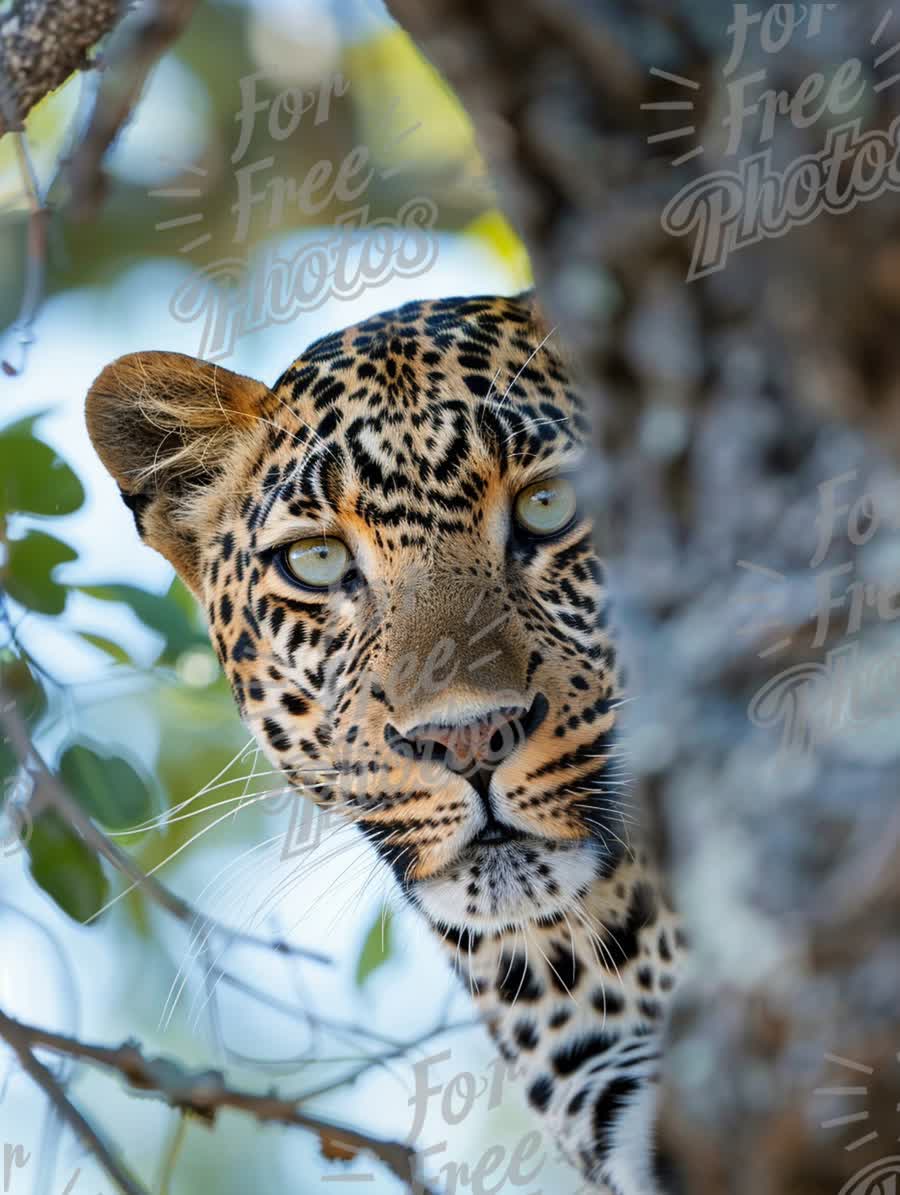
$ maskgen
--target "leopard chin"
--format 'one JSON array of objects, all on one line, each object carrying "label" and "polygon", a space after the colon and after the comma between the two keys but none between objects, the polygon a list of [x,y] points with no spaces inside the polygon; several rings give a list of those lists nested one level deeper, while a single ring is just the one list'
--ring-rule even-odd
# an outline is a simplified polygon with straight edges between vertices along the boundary
[{"label": "leopard chin", "polygon": [[479,834],[437,873],[409,884],[409,896],[433,924],[483,932],[495,932],[558,918],[577,909],[595,881],[608,871],[607,851],[594,839],[564,842],[550,840],[531,835],[519,835],[500,841],[485,841]]}]

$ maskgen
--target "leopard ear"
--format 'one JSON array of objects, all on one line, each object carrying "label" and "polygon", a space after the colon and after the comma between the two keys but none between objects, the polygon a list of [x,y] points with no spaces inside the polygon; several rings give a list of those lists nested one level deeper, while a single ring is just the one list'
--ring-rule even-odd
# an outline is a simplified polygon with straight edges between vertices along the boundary
[{"label": "leopard ear", "polygon": [[182,353],[146,352],[125,355],[106,367],[91,386],[86,401],[86,419],[90,438],[104,465],[118,483],[124,501],[132,509],[139,532],[145,541],[168,558],[189,587],[199,590],[199,564],[196,551],[196,501],[192,517],[192,499],[226,469],[240,443],[245,439],[274,396],[264,384]]}]

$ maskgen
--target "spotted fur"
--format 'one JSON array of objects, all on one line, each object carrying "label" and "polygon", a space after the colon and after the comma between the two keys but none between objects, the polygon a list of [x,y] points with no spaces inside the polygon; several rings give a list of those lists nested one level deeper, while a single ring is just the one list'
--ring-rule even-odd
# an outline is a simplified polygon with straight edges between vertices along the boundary
[{"label": "spotted fur", "polygon": [[[97,450],[117,480],[145,538],[170,558],[205,606],[211,637],[243,717],[273,762],[321,806],[342,810],[390,865],[403,892],[430,922],[487,1020],[503,1055],[517,1063],[529,1104],[549,1120],[565,1153],[591,1183],[620,1195],[652,1195],[664,1189],[652,1139],[658,1056],[684,943],[630,814],[617,748],[618,679],[602,569],[581,516],[550,539],[531,538],[511,517],[515,497],[527,484],[575,471],[589,430],[584,406],[529,296],[414,302],[313,343],[270,387],[178,354],[138,353],[108,366],[89,393],[88,422]],[[435,725],[437,738],[461,724],[495,717],[503,740],[491,768],[450,770],[446,756],[415,752],[415,728]],[[343,539],[354,557],[350,570],[328,591],[305,590],[285,567],[283,547],[321,532]]]}]

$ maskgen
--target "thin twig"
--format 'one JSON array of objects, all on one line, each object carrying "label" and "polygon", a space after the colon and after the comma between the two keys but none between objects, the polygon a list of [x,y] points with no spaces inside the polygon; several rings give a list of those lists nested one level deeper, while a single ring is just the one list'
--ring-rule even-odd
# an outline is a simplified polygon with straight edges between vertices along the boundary
[{"label": "thin twig", "polygon": [[116,30],[104,58],[102,79],[88,125],[70,163],[69,174],[72,210],[80,219],[93,215],[105,192],[105,184],[101,169],[102,158],[132,114],[152,70],[162,55],[184,30],[193,12],[194,0],[145,0]]},{"label": "thin twig", "polygon": [[[223,1108],[248,1113],[259,1121],[303,1128],[316,1134],[322,1141],[344,1147],[350,1155],[364,1150],[377,1158],[398,1178],[418,1193],[424,1190],[417,1178],[417,1156],[415,1150],[402,1143],[375,1137],[348,1126],[311,1115],[301,1110],[296,1099],[281,1096],[273,1091],[261,1094],[228,1087],[221,1072],[213,1070],[191,1071],[176,1061],[165,1057],[147,1058],[136,1042],[128,1041],[117,1047],[88,1043],[15,1020],[0,1012],[0,1034],[16,1051],[25,1066],[26,1056],[34,1063],[31,1049],[38,1047],[118,1073],[133,1088],[149,1096],[163,1100],[172,1107],[196,1115],[212,1127]],[[132,1195],[146,1195],[125,1173],[113,1176],[121,1189]],[[71,1113],[60,1107],[61,1113],[74,1128],[71,1112],[76,1112],[62,1095]],[[46,1091],[45,1080],[33,1075]],[[98,1145],[92,1140],[89,1147],[95,1151]],[[106,1150],[109,1161],[116,1164]]]},{"label": "thin twig", "polygon": [[159,1195],[169,1195],[173,1176],[178,1157],[185,1139],[188,1121],[186,1113],[180,1112],[177,1116],[165,1153],[157,1186]]},{"label": "thin twig", "polygon": [[103,856],[162,908],[184,924],[194,929],[200,924],[231,941],[271,950],[275,952],[324,964],[331,964],[332,960],[320,952],[294,945],[281,939],[268,940],[240,930],[234,930],[195,908],[152,876],[146,875],[130,856],[107,837],[78,805],[48,766],[32,743],[27,726],[16,708],[15,702],[0,687],[0,722],[5,728],[14,753],[23,767],[37,774],[42,786],[42,795],[69,824],[84,838],[85,842]]},{"label": "thin twig", "polygon": [[372,1068],[403,1057],[438,1036],[484,1025],[484,1020],[480,1018],[473,1018],[465,1021],[446,1023],[441,1023],[409,1042],[399,1043],[391,1049],[367,1059],[353,1070],[334,1080],[304,1092],[298,1096],[298,1101],[309,1101],[354,1083]]},{"label": "thin twig", "polygon": [[62,1119],[90,1151],[112,1180],[125,1195],[149,1195],[146,1190],[117,1158],[112,1150],[68,1097],[56,1077],[31,1052],[35,1043],[35,1032],[11,1018],[0,1010],[0,1038],[6,1041],[16,1055],[23,1070],[45,1094]]},{"label": "thin twig", "polygon": [[44,203],[37,174],[30,155],[24,129],[11,87],[0,70],[0,118],[13,139],[29,211],[26,259],[25,264],[25,283],[19,311],[12,330],[21,348],[21,361],[18,365],[5,358],[0,363],[0,367],[7,376],[16,376],[24,370],[28,348],[33,341],[33,324],[43,296],[47,261],[49,210]]}]

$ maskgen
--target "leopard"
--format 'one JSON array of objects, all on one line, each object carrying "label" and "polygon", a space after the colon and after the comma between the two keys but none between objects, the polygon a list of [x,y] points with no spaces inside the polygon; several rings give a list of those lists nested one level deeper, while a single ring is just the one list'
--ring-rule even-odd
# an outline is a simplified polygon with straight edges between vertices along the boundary
[{"label": "leopard", "polygon": [[658,1134],[661,1066],[673,1000],[684,970],[687,943],[632,792],[621,723],[627,685],[612,619],[610,585],[579,490],[593,424],[575,369],[532,291],[514,296],[469,296],[412,301],[315,340],[269,386],[209,361],[170,351],[128,353],[103,369],[86,396],[86,422],[95,450],[116,483],[143,540],[167,559],[199,602],[242,720],[291,788],[357,828],[437,938],[533,1109],[588,1189],[616,1195],[662,1195],[670,1190],[671,1162]]}]

